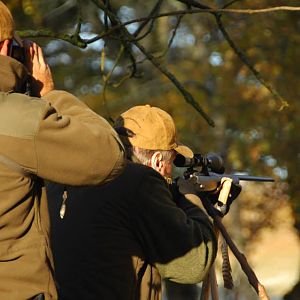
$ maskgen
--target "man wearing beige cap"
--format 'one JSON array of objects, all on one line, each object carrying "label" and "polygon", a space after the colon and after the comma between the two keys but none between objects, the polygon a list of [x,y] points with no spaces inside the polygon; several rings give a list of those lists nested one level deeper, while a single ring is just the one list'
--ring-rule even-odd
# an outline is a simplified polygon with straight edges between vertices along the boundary
[{"label": "man wearing beige cap", "polygon": [[[167,184],[170,180],[173,160],[177,152],[190,157],[194,155],[189,148],[180,144],[176,138],[175,126],[171,116],[159,108],[147,105],[134,107],[123,113],[115,122],[115,127],[126,147],[129,160],[123,173],[115,180],[101,187],[82,187],[78,188],[54,184],[48,185],[48,194],[50,217],[52,225],[52,233],[51,237],[60,299],[65,300],[70,299],[85,300],[92,299],[161,300],[161,278],[167,278],[175,282],[191,284],[201,282],[215,258],[217,245],[212,225],[204,211],[181,196],[173,197]],[[66,192],[68,196],[67,201],[61,200]]]},{"label": "man wearing beige cap", "polygon": [[160,108],[144,105],[146,106],[136,106],[123,113],[120,118],[116,121],[115,127],[119,134],[130,156],[130,160],[135,160],[151,167],[157,171],[169,181],[172,169],[172,163],[176,153],[182,154],[183,156],[191,158],[193,157],[193,153],[191,149],[179,143],[176,139],[176,131],[174,122],[171,116]]},{"label": "man wearing beige cap", "polygon": [[75,97],[66,92],[55,90],[50,70],[44,59],[41,48],[28,41],[24,49],[22,41],[17,38],[14,32],[14,23],[10,11],[0,0],[0,299],[7,300],[46,299],[58,299],[53,274],[53,260],[49,244],[49,220],[45,189],[41,178],[72,185],[91,184],[98,184],[109,181],[122,171],[124,163],[124,151],[116,133],[108,123],[89,109]]}]

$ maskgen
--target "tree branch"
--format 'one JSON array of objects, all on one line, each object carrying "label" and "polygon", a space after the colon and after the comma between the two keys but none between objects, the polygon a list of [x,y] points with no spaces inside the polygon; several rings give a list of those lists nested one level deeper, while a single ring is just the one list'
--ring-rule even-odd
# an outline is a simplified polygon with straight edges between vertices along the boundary
[{"label": "tree branch", "polygon": [[[29,30],[17,31],[21,37],[49,37],[64,40],[72,44],[81,48],[85,48],[87,45],[112,34],[115,31],[130,24],[142,22],[151,19],[155,19],[163,17],[174,16],[178,16],[188,14],[210,13],[215,14],[219,13],[226,14],[256,14],[269,13],[281,11],[287,11],[296,12],[300,11],[300,7],[284,6],[276,7],[262,9],[218,9],[204,8],[200,9],[180,10],[163,13],[152,16],[145,17],[139,18],[124,22],[112,27],[103,33],[92,38],[87,40],[82,40],[83,43],[77,44],[72,40],[72,35],[54,33],[54,32],[47,30]],[[184,3],[190,3],[190,1],[177,0]]]},{"label": "tree branch", "polygon": [[[193,106],[208,123],[210,126],[214,126],[214,122],[204,111],[201,106],[197,103],[193,97],[181,84],[173,74],[169,72],[166,68],[162,66],[156,58],[146,51],[146,50],[141,44],[136,41],[132,40],[132,36],[125,27],[121,27],[121,31],[125,38],[132,41],[132,42],[148,59],[153,65],[171,81],[183,96],[188,103]],[[121,25],[117,17],[110,11],[100,2],[96,0],[91,0],[96,6],[105,11],[111,20],[115,23]]]},{"label": "tree branch", "polygon": [[275,90],[271,84],[264,79],[260,72],[256,70],[256,69],[246,56],[235,44],[229,35],[224,26],[222,22],[220,17],[216,17],[217,23],[220,30],[232,49],[239,58],[249,69],[253,74],[258,81],[266,88],[270,91],[269,92],[273,95],[273,97],[280,103],[279,110],[285,109],[284,108],[289,106],[288,102],[281,97],[279,93]]},{"label": "tree branch", "polygon": [[[289,106],[288,102],[281,97],[277,91],[273,88],[271,84],[264,80],[263,76],[256,69],[253,65],[248,59],[241,49],[238,48],[230,37],[223,24],[221,20],[221,16],[223,16],[219,13],[213,13],[213,14],[216,19],[217,24],[225,39],[236,54],[240,59],[249,69],[254,75],[257,80],[265,87],[269,90],[269,91],[274,97],[276,101],[279,101],[280,105],[279,110],[281,110]],[[193,0],[177,0],[188,5],[192,5],[197,7],[201,9],[203,8],[203,5],[198,3]],[[208,12],[211,9],[207,9]],[[297,8],[300,10],[300,7]],[[266,11],[266,9],[263,10]]]},{"label": "tree branch", "polygon": [[[262,14],[283,11],[300,12],[300,7],[280,6],[282,7],[275,7],[263,9],[250,9],[246,10],[242,9],[220,9],[202,8],[183,10],[179,10],[162,13],[158,14],[154,16],[150,16],[138,18],[124,22],[112,27],[108,30],[93,38],[88,40],[87,43],[92,43],[109,35],[113,32],[121,28],[134,23],[138,23],[146,21],[150,19],[155,19],[164,17],[175,16],[181,16],[189,14],[211,13],[212,14],[245,14],[249,15],[256,14]],[[190,4],[190,1],[186,0],[177,0],[186,4]],[[198,2],[192,2],[196,4]]]},{"label": "tree branch", "polygon": [[[109,81],[114,71],[118,64],[125,49],[124,45],[122,44],[120,47],[119,51],[114,64],[110,71],[109,71],[107,75],[103,75],[102,77],[104,82],[102,93],[103,101],[103,105],[106,111],[107,115],[107,119],[114,123],[114,121],[111,115],[107,105],[106,90],[109,83]],[[104,65],[104,61],[101,64]],[[104,70],[104,66],[103,65],[103,70]]]},{"label": "tree branch", "polygon": [[[156,18],[152,18],[155,17],[157,15],[161,7],[163,0],[158,0],[158,1],[153,8],[150,13],[146,20],[144,20],[137,30],[134,32],[133,36],[137,37],[148,23],[151,19],[152,21],[152,22],[150,26],[150,29],[146,32],[150,32],[153,26],[153,23]],[[145,35],[144,33],[143,38]]]},{"label": "tree branch", "polygon": [[[120,35],[119,39],[129,53],[131,52],[127,43],[131,43],[138,47],[148,60],[173,83],[184,97],[186,101],[194,107],[207,121],[211,126],[214,122],[206,115],[199,105],[180,83],[173,74],[170,73],[165,67],[161,66],[160,62],[152,55],[137,41],[145,36],[137,38],[138,35],[150,20],[154,20],[158,18],[177,15],[180,19],[187,14],[210,13],[215,16],[217,24],[225,39],[236,54],[249,69],[253,73],[255,77],[262,85],[266,87],[276,100],[280,102],[280,110],[289,105],[272,86],[271,84],[265,81],[261,75],[250,62],[244,53],[235,44],[226,30],[221,20],[221,14],[227,13],[250,14],[258,14],[282,11],[300,11],[300,7],[286,6],[282,6],[259,9],[214,9],[193,0],[176,0],[185,4],[189,7],[196,7],[196,9],[191,9],[175,11],[158,14],[160,8],[163,0],[158,0],[151,12],[147,17],[132,20],[122,23],[111,9],[108,1],[102,2],[96,0],[92,0],[111,20],[112,27],[107,29],[101,34],[86,40],[81,39],[80,34],[81,23],[79,22],[74,34],[60,34],[47,30],[27,30],[18,32],[21,37],[49,37],[66,41],[77,47],[84,48],[89,44],[105,37],[115,38],[111,34],[116,31],[120,31]],[[129,33],[125,27],[130,24],[143,22],[138,29],[133,35]],[[232,0],[224,7],[227,7],[239,0]],[[147,33],[151,31],[153,25],[153,21]],[[134,62],[132,76],[135,72],[135,64]],[[133,55],[130,55],[132,60]]]},{"label": "tree branch", "polygon": [[[65,41],[71,44],[80,48],[86,48],[88,44],[86,40],[81,39],[80,35],[76,33],[72,35],[56,33],[52,31],[48,30],[23,30],[21,31],[17,31],[18,35],[22,38],[26,38],[30,37],[33,38],[40,37],[44,37],[56,39]],[[78,26],[77,25],[76,31],[78,30]]]}]

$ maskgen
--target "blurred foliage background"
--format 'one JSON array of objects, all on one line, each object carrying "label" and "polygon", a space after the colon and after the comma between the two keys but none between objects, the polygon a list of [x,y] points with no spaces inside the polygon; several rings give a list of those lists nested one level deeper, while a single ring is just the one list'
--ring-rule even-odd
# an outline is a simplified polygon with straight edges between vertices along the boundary
[{"label": "blurred foliage background", "polygon": [[[282,10],[259,14],[233,13],[226,12],[219,14],[206,12],[187,14],[194,6],[195,2],[204,8],[257,9],[287,5],[293,7],[299,6],[299,1],[259,0],[211,0],[187,1],[168,0],[128,1],[116,0],[105,1],[47,0],[10,0],[4,2],[9,6],[15,18],[16,28],[21,36],[31,38],[43,46],[58,89],[65,89],[75,94],[97,112],[112,122],[122,112],[132,106],[146,103],[161,107],[174,117],[178,130],[179,139],[190,146],[197,153],[219,152],[224,159],[227,172],[242,171],[252,175],[270,176],[276,179],[276,184],[246,184],[227,222],[232,235],[245,254],[251,254],[262,241],[264,232],[279,229],[287,222],[292,223],[299,237],[300,223],[300,167],[300,87],[298,83],[300,76],[299,60],[300,36],[300,11]],[[152,15],[179,10],[187,13],[148,20],[143,28],[138,28],[143,22],[129,24],[109,32],[110,28],[120,23]],[[234,43],[261,77],[261,81],[238,56],[229,44],[217,22],[219,18]],[[161,72],[160,67],[165,68],[193,98],[194,104],[190,105],[176,86]],[[198,104],[215,124],[213,128],[196,109]],[[294,289],[285,299],[300,299],[299,284]],[[287,287],[280,292],[282,297],[297,281],[275,283]],[[253,295],[241,297],[241,292],[235,292],[235,296],[227,296],[223,299],[254,299]],[[299,274],[299,257],[294,257],[294,267]],[[265,81],[272,86],[271,92],[264,86]],[[289,247],[282,237],[281,247]],[[289,105],[282,108],[283,100]]]}]

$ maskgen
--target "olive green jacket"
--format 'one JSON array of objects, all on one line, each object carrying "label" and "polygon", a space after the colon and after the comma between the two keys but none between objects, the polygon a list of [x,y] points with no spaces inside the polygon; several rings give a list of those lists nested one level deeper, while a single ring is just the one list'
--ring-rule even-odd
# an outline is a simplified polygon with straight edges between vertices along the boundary
[{"label": "olive green jacket", "polygon": [[124,164],[124,153],[123,148],[115,132],[105,120],[96,114],[71,94],[61,91],[52,91],[45,95],[43,99],[30,97],[17,92],[22,85],[26,76],[26,71],[22,65],[12,58],[0,55],[0,299],[11,300],[21,300],[28,299],[40,293],[45,293],[45,299],[56,299],[57,295],[52,270],[53,262],[49,244],[49,224],[47,202],[42,180],[36,178],[40,178],[71,185],[94,185],[106,182],[117,176],[122,171]]}]

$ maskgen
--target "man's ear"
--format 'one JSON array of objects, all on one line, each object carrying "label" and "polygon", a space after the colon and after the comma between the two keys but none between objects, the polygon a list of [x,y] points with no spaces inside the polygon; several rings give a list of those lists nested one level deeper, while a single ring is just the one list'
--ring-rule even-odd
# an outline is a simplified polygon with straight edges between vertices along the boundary
[{"label": "man's ear", "polygon": [[158,151],[157,151],[152,155],[151,160],[151,167],[157,171],[160,172],[161,169],[163,164],[162,158],[162,154]]}]

